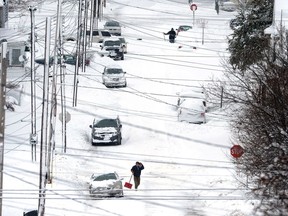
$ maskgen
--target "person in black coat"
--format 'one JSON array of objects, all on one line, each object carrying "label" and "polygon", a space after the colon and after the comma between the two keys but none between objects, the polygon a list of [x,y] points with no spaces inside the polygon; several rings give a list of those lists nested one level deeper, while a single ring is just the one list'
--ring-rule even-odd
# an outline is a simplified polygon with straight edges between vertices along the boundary
[{"label": "person in black coat", "polygon": [[169,41],[170,43],[174,43],[175,42],[176,34],[175,30],[172,28],[171,29],[171,30],[166,33],[162,33],[165,35],[169,35]]},{"label": "person in black coat", "polygon": [[144,168],[144,165],[142,163],[138,162],[136,162],[136,163],[131,169],[131,171],[134,177],[135,188],[137,191],[137,189],[140,184],[140,180],[141,172]]}]

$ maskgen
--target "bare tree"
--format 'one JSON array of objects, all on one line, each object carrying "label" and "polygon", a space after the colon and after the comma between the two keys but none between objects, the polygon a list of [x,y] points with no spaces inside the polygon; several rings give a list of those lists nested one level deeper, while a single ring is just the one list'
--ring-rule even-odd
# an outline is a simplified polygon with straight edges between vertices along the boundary
[{"label": "bare tree", "polygon": [[274,46],[273,55],[268,51],[263,55],[263,59],[256,64],[249,66],[245,71],[231,66],[228,62],[225,66],[226,69],[224,78],[215,84],[210,94],[214,94],[215,98],[223,97],[224,104],[229,104],[229,113],[231,117],[231,128],[234,136],[245,150],[243,156],[235,162],[237,169],[249,178],[248,185],[253,195],[261,200],[255,211],[261,212],[265,215],[286,215],[288,211],[288,184],[287,180],[288,174],[288,58],[288,46],[283,39],[281,44]]}]

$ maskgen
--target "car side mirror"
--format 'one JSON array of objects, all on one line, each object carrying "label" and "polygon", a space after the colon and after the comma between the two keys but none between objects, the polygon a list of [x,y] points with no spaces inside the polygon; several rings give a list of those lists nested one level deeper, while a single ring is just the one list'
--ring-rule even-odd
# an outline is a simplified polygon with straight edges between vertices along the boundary
[{"label": "car side mirror", "polygon": [[122,124],[121,123],[119,127],[122,128]]},{"label": "car side mirror", "polygon": [[90,128],[92,128],[92,125],[89,125]]}]

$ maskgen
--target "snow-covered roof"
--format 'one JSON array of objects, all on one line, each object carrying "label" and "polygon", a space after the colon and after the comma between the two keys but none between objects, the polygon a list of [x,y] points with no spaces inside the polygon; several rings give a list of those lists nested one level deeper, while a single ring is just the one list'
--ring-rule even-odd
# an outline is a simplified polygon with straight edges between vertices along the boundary
[{"label": "snow-covered roof", "polygon": [[114,63],[112,64],[110,64],[105,67],[109,68],[121,69],[123,68],[119,65]]},{"label": "snow-covered roof", "polygon": [[273,18],[273,22],[271,26],[264,30],[266,34],[271,34],[276,35],[278,32],[280,27],[283,26],[288,26],[288,1],[286,0],[274,0],[274,7]]}]

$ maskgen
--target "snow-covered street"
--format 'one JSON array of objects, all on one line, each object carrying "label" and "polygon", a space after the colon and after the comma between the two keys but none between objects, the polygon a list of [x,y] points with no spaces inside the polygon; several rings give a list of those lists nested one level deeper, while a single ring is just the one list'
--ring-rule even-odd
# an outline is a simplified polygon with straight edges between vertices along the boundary
[{"label": "snow-covered street", "polygon": [[[240,174],[235,172],[230,153],[230,149],[233,144],[233,139],[230,135],[228,118],[220,108],[220,104],[208,104],[207,124],[191,124],[178,121],[176,108],[177,98],[176,92],[191,87],[209,86],[213,79],[221,77],[223,69],[221,63],[227,54],[227,37],[231,32],[229,21],[235,12],[221,12],[218,16],[214,9],[214,0],[199,1],[193,24],[193,17],[187,1],[151,0],[109,0],[104,11],[104,20],[100,21],[99,26],[109,19],[114,19],[122,23],[122,35],[128,43],[128,50],[124,60],[113,61],[112,59],[95,54],[85,72],[80,72],[79,77],[77,107],[72,107],[74,70],[74,66],[66,65],[66,100],[67,110],[71,115],[71,119],[67,124],[67,149],[65,154],[62,139],[61,122],[58,117],[60,110],[60,101],[58,105],[55,140],[56,144],[53,166],[53,182],[47,185],[45,216],[87,216],[91,215],[104,216],[163,216],[245,216],[252,215],[253,202],[245,196],[245,188],[241,188],[235,178]],[[5,156],[3,202],[3,216],[21,215],[38,207],[39,171],[39,156],[36,162],[31,162],[31,147],[29,143],[30,125],[30,83],[26,82],[25,94],[21,106],[17,106],[15,112],[6,111]],[[129,181],[132,166],[139,160],[146,166],[141,175],[141,183],[138,190],[124,188],[124,197],[96,199],[89,196],[87,183],[92,173],[116,172],[123,178],[123,182]],[[123,124],[121,145],[91,145],[91,131],[89,127],[95,118],[112,117],[119,116]],[[127,74],[127,88],[107,88],[102,83],[102,74],[104,66],[113,63],[119,64]],[[37,116],[37,125],[40,134],[43,79],[43,65],[37,67]],[[173,28],[177,29],[180,25],[194,25],[190,32],[180,32],[174,45],[162,34]],[[47,13],[57,6],[56,1],[46,1],[36,16],[44,20]],[[37,57],[43,57],[44,40],[37,44]],[[93,43],[91,50],[96,51],[101,49],[99,43]],[[63,9],[63,14],[69,13]]]}]

